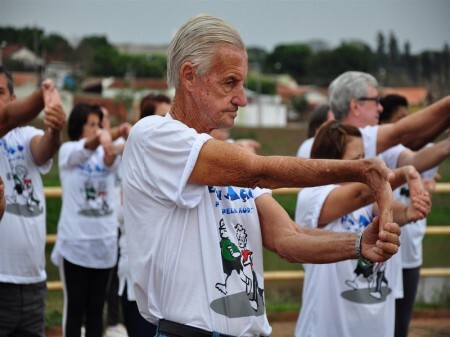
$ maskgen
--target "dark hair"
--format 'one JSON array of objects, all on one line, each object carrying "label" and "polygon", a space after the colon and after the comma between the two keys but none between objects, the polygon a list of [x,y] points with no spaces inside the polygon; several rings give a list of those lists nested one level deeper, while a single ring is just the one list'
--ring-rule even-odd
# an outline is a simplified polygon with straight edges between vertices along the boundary
[{"label": "dark hair", "polygon": [[82,134],[83,130],[83,126],[87,123],[88,117],[91,114],[95,114],[99,116],[100,122],[102,122],[103,116],[102,110],[99,105],[95,104],[84,103],[80,103],[75,105],[72,110],[68,119],[67,129],[68,135],[70,140],[74,141],[75,140],[79,140]]},{"label": "dark hair", "polygon": [[346,150],[349,136],[356,137],[362,137],[361,133],[358,128],[351,125],[341,123],[341,122],[335,120],[333,121],[328,121],[321,126],[315,136],[311,151],[311,158],[316,159],[342,159]]},{"label": "dark hair", "polygon": [[142,98],[140,105],[140,115],[139,119],[141,119],[148,116],[154,115],[158,104],[160,103],[164,103],[171,104],[171,102],[170,98],[165,95],[161,94],[155,94],[151,93]]},{"label": "dark hair", "polygon": [[325,103],[318,106],[312,111],[311,116],[309,120],[307,137],[309,138],[314,137],[316,131],[323,123],[327,121],[328,115],[328,111],[330,110],[330,106]]},{"label": "dark hair", "polygon": [[383,111],[380,115],[379,120],[379,124],[384,123],[389,121],[394,113],[396,112],[399,107],[403,107],[408,108],[408,103],[407,99],[403,96],[394,94],[390,94],[380,99],[380,103],[383,107]]},{"label": "dark hair", "polygon": [[11,72],[4,67],[0,65],[0,74],[5,74],[7,81],[7,85],[11,96],[12,95],[14,94],[14,87],[13,78]]}]

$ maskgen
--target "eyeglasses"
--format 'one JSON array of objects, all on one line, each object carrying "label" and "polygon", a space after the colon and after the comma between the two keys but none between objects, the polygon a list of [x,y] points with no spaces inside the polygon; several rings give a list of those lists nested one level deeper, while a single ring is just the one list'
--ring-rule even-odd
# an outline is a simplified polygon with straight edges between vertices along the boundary
[{"label": "eyeglasses", "polygon": [[376,96],[378,97],[361,97],[356,100],[361,101],[372,101],[376,102],[377,105],[380,104],[380,97]]}]

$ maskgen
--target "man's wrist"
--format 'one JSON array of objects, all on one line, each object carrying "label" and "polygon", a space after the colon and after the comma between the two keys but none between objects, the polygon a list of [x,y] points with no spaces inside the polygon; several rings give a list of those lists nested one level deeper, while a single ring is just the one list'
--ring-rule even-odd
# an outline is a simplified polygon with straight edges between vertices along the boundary
[{"label": "man's wrist", "polygon": [[373,265],[374,263],[371,261],[365,258],[362,253],[362,238],[363,232],[358,232],[355,238],[355,249],[358,260],[360,260],[364,265],[369,266]]}]

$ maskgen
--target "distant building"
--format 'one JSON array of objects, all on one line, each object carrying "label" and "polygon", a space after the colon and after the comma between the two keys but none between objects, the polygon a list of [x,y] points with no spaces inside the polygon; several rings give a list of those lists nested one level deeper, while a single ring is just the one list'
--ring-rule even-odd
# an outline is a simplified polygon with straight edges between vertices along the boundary
[{"label": "distant building", "polygon": [[21,63],[28,68],[33,68],[39,66],[43,66],[44,62],[42,58],[39,57],[24,45],[16,44],[12,44],[10,45],[6,45],[2,50],[2,59],[4,63],[7,59]]},{"label": "distant building", "polygon": [[116,49],[122,53],[124,53],[132,55],[145,55],[152,56],[150,55],[160,54],[165,55],[168,47],[169,46],[165,44],[161,45],[151,45],[137,44],[127,43],[123,43],[121,44],[115,44],[114,46]]}]

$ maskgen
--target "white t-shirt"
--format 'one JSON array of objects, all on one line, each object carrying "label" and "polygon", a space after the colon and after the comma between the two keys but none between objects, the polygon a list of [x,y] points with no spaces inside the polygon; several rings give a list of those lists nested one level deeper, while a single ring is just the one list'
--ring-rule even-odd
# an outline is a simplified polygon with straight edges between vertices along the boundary
[{"label": "white t-shirt", "polygon": [[[299,337],[311,336],[330,337],[374,336],[393,336],[394,332],[395,306],[395,298],[391,284],[395,274],[394,268],[390,260],[383,263],[377,263],[372,267],[362,267],[357,260],[349,260],[330,264],[305,264],[305,276],[302,297],[302,308],[296,325],[295,336]],[[299,194],[296,212],[296,222],[302,226],[316,229],[320,211],[329,193],[338,185],[328,185],[319,187],[301,189]],[[366,206],[326,225],[323,229],[339,232],[361,232],[372,220],[372,206]]]},{"label": "white t-shirt", "polygon": [[206,134],[200,134],[168,115],[164,117],[151,116],[141,120],[134,126],[127,141],[123,158],[124,219],[131,272],[135,280],[134,290],[140,313],[154,325],[162,318],[212,331],[239,336],[268,336],[272,332],[265,313],[262,247],[262,239],[255,199],[268,190],[233,187],[212,187],[189,184],[188,179],[196,163],[201,148],[211,137]]},{"label": "white t-shirt", "polygon": [[[423,261],[422,256],[422,241],[426,231],[426,218],[402,226],[400,240],[401,243],[399,251],[396,255],[401,255],[401,268],[415,268],[420,267]],[[407,148],[400,144],[391,148],[379,155],[390,169],[395,169],[398,165],[398,158],[401,152]],[[402,202],[407,205],[409,205],[410,201],[408,185],[404,184],[398,188],[393,192],[394,199]],[[437,167],[426,171],[421,174],[422,179],[423,178],[433,179],[438,169]]]},{"label": "white t-shirt", "polygon": [[362,135],[364,146],[365,154],[365,158],[367,159],[376,157],[377,153],[377,134],[379,126],[377,125],[375,126],[367,126],[363,128],[359,128],[360,131]]},{"label": "white t-shirt", "polygon": [[27,284],[42,282],[46,280],[45,261],[46,214],[46,206],[41,175],[46,173],[50,170],[52,163],[51,159],[39,168],[35,162],[30,150],[30,141],[34,137],[44,132],[33,127],[22,127],[12,130],[0,139],[0,173],[5,185],[6,209],[3,217],[0,221],[0,282]]},{"label": "white t-shirt", "polygon": [[61,184],[63,191],[61,212],[58,224],[57,241],[52,254],[52,262],[58,266],[62,256],[70,262],[84,267],[104,269],[113,267],[117,263],[118,235],[118,226],[117,215],[114,209],[117,199],[117,190],[114,185],[116,172],[118,168],[119,159],[110,167],[104,165],[104,151],[101,145],[94,152],[85,148],[85,139],[78,141],[70,141],[63,144],[59,151],[59,167]]},{"label": "white t-shirt", "polygon": [[311,150],[314,141],[314,137],[312,137],[307,139],[302,143],[297,152],[297,157],[306,158],[310,158]]},{"label": "white t-shirt", "polygon": [[[403,268],[417,268],[421,266],[423,262],[422,245],[422,240],[426,233],[427,219],[425,218],[402,227],[400,239],[401,244],[399,252],[401,256]],[[410,201],[408,185],[406,184],[396,189],[394,197],[408,205]],[[438,167],[422,172],[421,177],[424,179],[434,179],[437,172]]]},{"label": "white t-shirt", "polygon": [[[376,156],[376,151],[378,126],[368,126],[363,128],[359,128],[362,135],[364,145],[365,153],[366,158],[372,158]],[[297,157],[310,158],[311,153],[311,149],[315,138],[311,137],[304,141],[300,147],[297,152]]]}]

